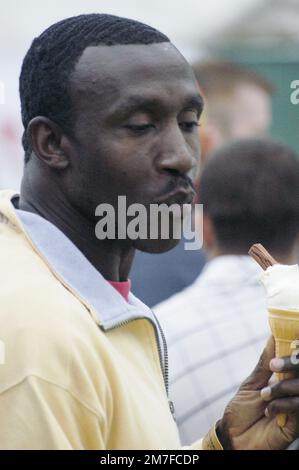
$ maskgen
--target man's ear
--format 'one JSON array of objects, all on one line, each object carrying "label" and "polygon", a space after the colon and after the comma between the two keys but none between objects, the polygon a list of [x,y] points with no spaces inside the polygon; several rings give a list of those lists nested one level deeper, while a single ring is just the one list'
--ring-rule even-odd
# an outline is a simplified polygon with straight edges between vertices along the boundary
[{"label": "man's ear", "polygon": [[213,224],[210,218],[207,214],[203,213],[203,237],[204,247],[205,247],[207,251],[213,251],[215,247],[216,241],[215,233]]},{"label": "man's ear", "polygon": [[62,130],[59,125],[47,118],[42,116],[37,116],[30,121],[27,130],[28,139],[35,155],[44,163],[53,169],[62,170],[66,168],[69,164],[69,155],[68,151],[70,147],[69,140]]}]

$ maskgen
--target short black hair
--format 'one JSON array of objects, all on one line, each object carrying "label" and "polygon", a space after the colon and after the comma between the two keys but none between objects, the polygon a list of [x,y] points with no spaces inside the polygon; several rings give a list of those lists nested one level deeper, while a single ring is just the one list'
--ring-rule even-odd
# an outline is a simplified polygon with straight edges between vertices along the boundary
[{"label": "short black hair", "polygon": [[22,142],[25,153],[25,163],[29,158],[31,151],[26,132],[29,121],[39,115],[47,117],[57,123],[67,132],[71,133],[72,125],[72,109],[69,91],[69,81],[71,73],[84,50],[89,46],[106,45],[152,44],[154,43],[169,42],[169,38],[155,29],[137,21],[107,14],[83,14],[59,21],[48,28],[39,36],[34,39],[23,61],[20,77],[19,88],[20,94],[22,119],[24,130]]},{"label": "short black hair", "polygon": [[299,234],[299,158],[293,150],[286,145],[270,139],[243,139],[229,142],[214,152],[204,168],[201,177],[199,187],[199,198],[205,212],[212,221],[219,246],[225,252],[245,254],[253,243],[261,243],[274,254],[289,255]]}]

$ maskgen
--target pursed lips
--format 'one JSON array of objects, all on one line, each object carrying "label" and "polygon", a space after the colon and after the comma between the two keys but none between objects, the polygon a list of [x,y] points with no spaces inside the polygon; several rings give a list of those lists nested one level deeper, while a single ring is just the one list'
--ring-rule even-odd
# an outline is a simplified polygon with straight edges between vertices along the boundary
[{"label": "pursed lips", "polygon": [[179,186],[173,190],[165,195],[157,199],[156,203],[159,204],[168,204],[166,205],[177,204],[181,205],[184,204],[191,204],[194,198],[195,194],[195,193],[194,189],[190,186],[186,187]]}]

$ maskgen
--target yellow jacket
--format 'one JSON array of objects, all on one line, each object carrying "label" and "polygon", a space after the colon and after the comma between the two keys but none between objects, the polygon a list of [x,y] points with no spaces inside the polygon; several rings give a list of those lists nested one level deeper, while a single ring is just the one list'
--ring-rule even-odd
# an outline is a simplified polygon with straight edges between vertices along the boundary
[{"label": "yellow jacket", "polygon": [[[180,445],[177,428],[171,412],[167,396],[167,352],[163,335],[151,310],[131,294],[127,303],[121,296],[101,275],[63,233],[43,218],[27,212],[16,210],[12,202],[18,199],[12,191],[1,191],[0,196],[0,322],[1,359],[0,372],[0,449],[178,449]],[[199,440],[189,449],[201,449],[202,445]]]}]

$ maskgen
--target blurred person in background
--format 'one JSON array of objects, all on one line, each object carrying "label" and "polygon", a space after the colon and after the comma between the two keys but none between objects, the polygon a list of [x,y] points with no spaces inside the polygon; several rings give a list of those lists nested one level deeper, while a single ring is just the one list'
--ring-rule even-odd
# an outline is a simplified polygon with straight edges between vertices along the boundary
[{"label": "blurred person in background", "polygon": [[203,224],[204,244],[209,260],[201,274],[193,285],[156,307],[155,311],[164,329],[169,346],[170,380],[170,396],[174,403],[182,442],[186,443],[200,433],[204,433],[223,411],[226,403],[238,388],[242,380],[243,371],[252,368],[259,356],[266,338],[270,333],[267,316],[265,291],[260,282],[261,268],[246,254],[253,243],[259,242],[269,249],[281,263],[292,264],[296,263],[295,248],[299,233],[299,162],[292,150],[285,145],[271,140],[246,139],[228,143],[217,150],[207,162],[202,172],[199,194],[204,213]]},{"label": "blurred person in background", "polygon": [[208,62],[198,62],[193,65],[194,72],[205,101],[205,108],[200,129],[201,153],[201,161],[203,162],[208,158],[210,153],[230,139],[257,137],[267,135],[270,129],[272,118],[271,99],[274,89],[271,83],[260,75],[245,67],[230,62],[210,61]]},{"label": "blurred person in background", "polygon": [[[201,161],[205,162],[210,152],[214,150],[231,138],[253,137],[268,134],[271,122],[271,96],[273,92],[273,86],[261,76],[242,66],[227,62],[210,61],[210,62],[198,62],[193,65],[196,78],[205,101],[205,108],[203,112],[202,124],[200,128],[201,154]],[[158,255],[137,251],[131,275],[131,279],[135,294],[150,306],[154,305],[166,299],[190,285],[197,278],[204,266],[206,261],[204,250],[185,251],[184,246],[185,240],[181,241],[172,251]]]}]

